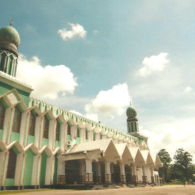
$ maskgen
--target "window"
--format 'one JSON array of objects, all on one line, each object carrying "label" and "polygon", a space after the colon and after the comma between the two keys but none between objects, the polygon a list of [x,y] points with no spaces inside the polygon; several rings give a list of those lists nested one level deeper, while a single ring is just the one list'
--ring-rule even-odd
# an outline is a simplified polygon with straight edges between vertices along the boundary
[{"label": "window", "polygon": [[85,133],[86,139],[87,141],[88,139],[88,130],[86,130],[86,135]]},{"label": "window", "polygon": [[2,103],[1,101],[0,104],[0,129],[3,129],[5,116],[5,110],[6,110],[3,104]]},{"label": "window", "polygon": [[34,136],[35,134],[35,129],[36,117],[34,113],[32,111],[30,114],[29,127],[29,135]]},{"label": "window", "polygon": [[77,127],[77,136],[79,139],[80,135],[80,129],[81,128]]},{"label": "window", "polygon": [[60,139],[60,126],[61,126],[59,121],[57,119],[56,130],[56,141],[59,141]]},{"label": "window", "polygon": [[18,107],[15,107],[14,120],[13,118],[12,131],[14,132],[18,132],[19,133],[20,132],[21,118],[22,114],[20,110],[19,111]]},{"label": "window", "polygon": [[9,178],[13,179],[15,177],[15,173],[16,163],[17,155],[12,148],[9,152],[8,169],[7,167],[7,178]]},{"label": "window", "polygon": [[71,135],[71,128],[70,124],[68,124],[67,131],[67,135]]},{"label": "window", "polygon": [[49,125],[49,121],[47,117],[47,116],[44,117],[44,121],[43,134],[43,138],[47,138],[48,139]]},{"label": "window", "polygon": [[100,135],[100,139],[102,139],[103,138],[101,133]]}]

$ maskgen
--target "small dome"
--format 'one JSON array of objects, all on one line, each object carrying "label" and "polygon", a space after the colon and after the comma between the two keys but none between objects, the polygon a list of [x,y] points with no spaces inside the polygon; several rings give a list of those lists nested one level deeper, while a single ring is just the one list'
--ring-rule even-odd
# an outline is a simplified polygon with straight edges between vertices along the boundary
[{"label": "small dome", "polygon": [[0,29],[0,48],[9,50],[17,54],[17,49],[20,43],[20,38],[19,34],[15,28],[11,26],[7,26]]},{"label": "small dome", "polygon": [[132,118],[137,116],[137,114],[136,110],[132,107],[128,107],[126,111],[126,114],[128,118]]}]

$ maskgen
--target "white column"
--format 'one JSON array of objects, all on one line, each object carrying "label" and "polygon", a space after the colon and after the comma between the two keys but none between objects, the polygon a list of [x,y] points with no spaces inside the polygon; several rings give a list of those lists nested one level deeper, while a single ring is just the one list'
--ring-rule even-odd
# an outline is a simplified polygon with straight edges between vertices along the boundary
[{"label": "white column", "polygon": [[4,128],[3,133],[2,141],[5,143],[7,142],[7,137],[9,133],[11,123],[10,125],[11,121],[10,120],[11,112],[11,108],[6,108],[4,122],[3,130]]},{"label": "white column", "polygon": [[153,167],[148,168],[150,169],[151,177],[151,183],[155,183],[154,178],[154,171],[153,173],[154,169]]},{"label": "white column", "polygon": [[39,154],[40,155],[35,155],[33,158],[33,163],[32,174],[32,178],[31,185],[35,185],[36,186],[37,184],[37,187],[40,183],[40,176],[41,160],[41,155]]},{"label": "white column", "polygon": [[96,140],[100,140],[100,133],[96,133]]},{"label": "white column", "polygon": [[35,130],[35,146],[38,147],[39,147],[40,143],[40,141],[42,134],[42,122],[41,117],[36,117]]},{"label": "white column", "polygon": [[76,139],[77,128],[76,125],[72,125],[71,128],[71,139]]},{"label": "white column", "polygon": [[121,183],[126,183],[126,176],[125,171],[125,167],[124,163],[121,162],[120,165],[120,171]]},{"label": "white column", "polygon": [[50,119],[49,125],[48,140],[49,138],[48,143],[48,147],[51,149],[55,148],[56,133],[56,120],[52,119],[51,121]]},{"label": "white column", "polygon": [[22,171],[22,167],[23,153],[18,153],[20,154],[17,154],[16,166],[15,173],[15,184],[13,185],[17,186],[20,186],[20,175]]},{"label": "white column", "polygon": [[144,164],[142,167],[142,175],[143,173],[142,179],[143,183],[146,183],[147,182],[147,178],[145,168]]},{"label": "white column", "polygon": [[81,136],[81,142],[83,142],[87,139],[84,138],[86,138],[86,134],[85,136],[86,132],[85,128],[81,128],[80,130]]},{"label": "white column", "polygon": [[4,182],[5,178],[6,169],[7,165],[6,167],[8,160],[8,153],[4,152],[0,152],[0,187],[3,186],[4,186]]},{"label": "white column", "polygon": [[24,186],[24,176],[26,164],[26,155],[27,157],[26,153],[23,153],[23,157],[22,161],[23,161],[22,165],[22,169],[20,179],[20,185],[23,186]]},{"label": "white column", "polygon": [[60,139],[61,143],[60,147],[63,152],[64,152],[65,148],[65,146],[67,138],[67,129],[66,131],[67,127],[67,124],[66,123],[62,123],[61,126],[61,130],[60,134],[61,132],[60,136],[61,134]]},{"label": "white column", "polygon": [[137,183],[137,179],[136,168],[135,164],[133,163],[131,167],[132,175],[132,179],[131,177],[132,183],[136,184]]},{"label": "white column", "polygon": [[30,112],[26,112],[26,118],[25,125],[24,134],[23,145],[26,146],[27,146],[28,142],[29,128],[29,124]]},{"label": "white column", "polygon": [[51,185],[53,182],[54,166],[54,156],[49,156],[51,157],[47,157],[46,170],[45,181],[45,185]]},{"label": "white column", "polygon": [[65,162],[59,155],[58,159],[58,163],[57,176],[57,180],[58,182],[56,183],[61,184],[65,184],[66,180],[65,182]]},{"label": "white column", "polygon": [[85,183],[85,166],[86,168],[85,161],[84,160],[80,160],[80,166],[81,166],[80,170],[80,174],[82,178],[82,183]]},{"label": "white column", "polygon": [[110,163],[109,161],[105,161],[105,182],[109,184],[110,182],[111,184],[111,176]]},{"label": "white column", "polygon": [[9,119],[8,118],[9,122],[7,131],[6,142],[8,144],[10,144],[11,140],[12,132],[12,128],[13,120],[14,116],[15,108],[11,108],[10,112]]},{"label": "white column", "polygon": [[19,142],[22,146],[23,145],[25,140],[24,141],[25,138],[25,134],[27,130],[28,132],[27,123],[26,125],[27,119],[27,112],[23,112],[22,115],[21,121],[20,132],[20,138]]},{"label": "white column", "polygon": [[85,182],[88,183],[92,183],[93,182],[93,178],[92,165],[92,160],[88,159],[85,160],[86,166],[86,173]]},{"label": "white column", "polygon": [[101,166],[100,162],[97,162],[97,171],[98,179],[98,183],[99,183],[103,182],[101,180]]}]

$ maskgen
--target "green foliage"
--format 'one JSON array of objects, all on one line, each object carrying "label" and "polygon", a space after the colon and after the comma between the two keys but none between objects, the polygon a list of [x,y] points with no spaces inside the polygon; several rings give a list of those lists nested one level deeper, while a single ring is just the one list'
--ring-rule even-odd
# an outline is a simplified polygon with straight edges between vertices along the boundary
[{"label": "green foliage", "polygon": [[176,178],[177,178],[183,181],[189,181],[189,179],[192,179],[193,170],[192,161],[192,155],[188,152],[181,148],[179,148],[176,152],[174,156],[174,161],[175,159],[174,166],[174,171]]},{"label": "green foliage", "polygon": [[172,160],[169,154],[165,149],[161,149],[158,154],[158,155],[160,159],[163,164],[163,168],[162,166],[159,170],[159,173],[160,177],[164,178],[164,181],[167,182],[170,180],[169,174],[170,176],[169,171],[170,163]]},{"label": "green foliage", "polygon": [[170,183],[174,185],[181,185],[182,184],[183,186],[183,182],[177,179],[173,179],[173,181],[172,179]]},{"label": "green foliage", "polygon": [[159,176],[163,178],[165,182],[169,182],[171,184],[184,184],[186,181],[189,182],[195,181],[195,177],[192,175],[195,174],[195,165],[192,165],[192,155],[188,152],[181,148],[180,148],[178,149],[177,149],[175,154],[174,157],[174,162],[173,164],[169,164],[171,163],[171,159],[169,153],[164,149],[160,150],[158,154],[159,157],[164,166],[159,169]]}]

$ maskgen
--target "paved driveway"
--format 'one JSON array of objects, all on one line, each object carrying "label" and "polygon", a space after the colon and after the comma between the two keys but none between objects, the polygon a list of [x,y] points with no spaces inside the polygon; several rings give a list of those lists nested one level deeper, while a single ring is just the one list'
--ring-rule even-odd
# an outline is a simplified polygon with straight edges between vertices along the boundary
[{"label": "paved driveway", "polygon": [[195,186],[190,185],[188,186],[171,186],[149,187],[139,187],[135,188],[121,187],[116,189],[112,189],[92,190],[54,190],[33,192],[29,192],[15,193],[18,195],[195,195]]}]

